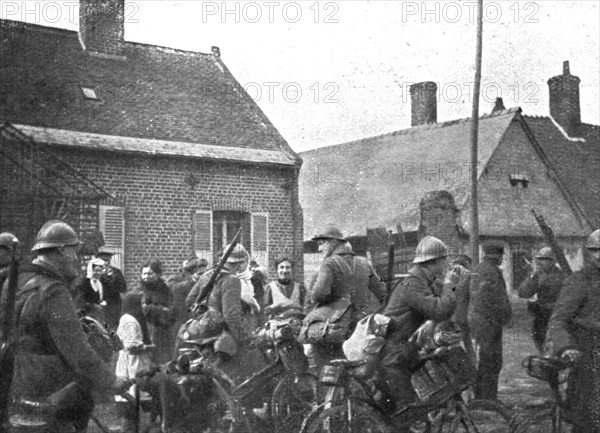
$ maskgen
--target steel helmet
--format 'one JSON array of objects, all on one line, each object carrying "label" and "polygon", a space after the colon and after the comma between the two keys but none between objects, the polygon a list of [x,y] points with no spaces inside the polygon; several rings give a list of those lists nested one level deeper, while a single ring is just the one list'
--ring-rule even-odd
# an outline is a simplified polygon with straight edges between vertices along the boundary
[{"label": "steel helmet", "polygon": [[553,252],[552,248],[547,246],[542,248],[534,255],[534,259],[547,259],[554,260],[555,258],[554,252]]},{"label": "steel helmet", "polygon": [[57,248],[65,246],[76,246],[81,244],[75,231],[67,224],[58,220],[52,220],[45,223],[37,234],[36,241],[31,251],[35,251],[48,248]]},{"label": "steel helmet", "polygon": [[346,240],[343,235],[340,229],[335,226],[331,225],[327,225],[324,230],[323,230],[318,234],[312,237],[312,241],[320,240],[333,239],[345,242]]},{"label": "steel helmet", "polygon": [[235,245],[235,246],[231,253],[227,259],[228,264],[229,263],[238,263],[243,262],[249,258],[247,251],[242,244],[239,243]]},{"label": "steel helmet", "polygon": [[600,249],[600,229],[597,229],[589,235],[587,239],[585,244],[585,248],[590,249]]},{"label": "steel helmet", "polygon": [[4,232],[0,234],[0,245],[1,247],[5,247],[9,249],[13,249],[14,245],[19,242],[17,238],[12,233],[6,232]]},{"label": "steel helmet", "polygon": [[445,243],[435,237],[431,236],[425,236],[419,243],[416,249],[415,253],[415,257],[412,263],[423,263],[432,260],[440,258],[444,258],[448,256],[448,249]]}]

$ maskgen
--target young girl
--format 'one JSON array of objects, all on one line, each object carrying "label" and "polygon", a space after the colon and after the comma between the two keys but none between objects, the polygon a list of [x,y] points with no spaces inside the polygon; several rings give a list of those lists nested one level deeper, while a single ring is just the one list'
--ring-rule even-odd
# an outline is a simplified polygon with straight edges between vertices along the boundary
[{"label": "young girl", "polygon": [[[142,292],[138,291],[129,292],[124,298],[122,305],[122,312],[117,333],[123,344],[123,348],[120,352],[116,367],[116,375],[134,379],[137,372],[151,364],[151,345],[145,317],[142,310]],[[116,396],[117,410],[123,421],[126,431],[133,431],[135,423],[135,408],[121,396]],[[129,389],[128,393],[135,397],[135,384]],[[140,398],[144,400],[150,398],[147,394],[141,393]]]}]

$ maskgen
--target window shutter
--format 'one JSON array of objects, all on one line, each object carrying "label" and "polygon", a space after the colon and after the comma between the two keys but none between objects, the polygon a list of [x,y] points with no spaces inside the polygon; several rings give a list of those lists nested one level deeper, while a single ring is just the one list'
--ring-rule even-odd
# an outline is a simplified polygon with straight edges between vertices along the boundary
[{"label": "window shutter", "polygon": [[268,213],[253,213],[251,219],[251,232],[252,236],[251,249],[251,255],[262,265],[269,268],[268,233]]},{"label": "window shutter", "polygon": [[193,249],[197,257],[206,259],[209,263],[209,267],[213,265],[213,236],[212,229],[213,231],[212,211],[195,210],[194,215],[194,226]]},{"label": "window shutter", "polygon": [[100,205],[100,229],[104,236],[105,246],[115,251],[115,253],[112,257],[111,264],[122,270],[124,269],[124,255],[125,233],[125,223],[124,218],[125,210],[123,207],[107,206]]}]

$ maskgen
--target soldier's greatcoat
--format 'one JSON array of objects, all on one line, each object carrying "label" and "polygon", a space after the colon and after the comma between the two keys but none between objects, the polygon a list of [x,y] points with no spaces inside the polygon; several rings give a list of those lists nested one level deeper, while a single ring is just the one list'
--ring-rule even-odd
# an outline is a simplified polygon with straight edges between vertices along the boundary
[{"label": "soldier's greatcoat", "polygon": [[388,328],[388,342],[384,349],[381,363],[389,389],[394,395],[397,407],[410,403],[416,398],[411,382],[411,378],[417,358],[417,346],[408,342],[411,335],[427,320],[442,321],[449,319],[454,313],[456,308],[456,299],[455,292],[449,287],[443,289],[437,285],[437,281],[433,273],[420,265],[416,265],[409,270],[407,278],[396,285],[383,314],[393,319]]},{"label": "soldier's greatcoat", "polygon": [[27,265],[22,267],[19,277],[19,287],[16,298],[17,336],[17,352],[13,385],[14,392],[28,397],[47,396],[75,380],[93,388],[109,389],[115,381],[115,376],[107,364],[103,362],[89,344],[75,310],[67,285],[59,270],[54,268],[48,262],[37,265]]},{"label": "soldier's greatcoat", "polygon": [[566,279],[560,296],[553,311],[548,327],[546,346],[549,351],[559,357],[566,349],[577,349],[583,352],[577,372],[570,375],[568,397],[570,401],[569,405],[574,409],[575,415],[573,419],[578,428],[577,432],[600,432],[600,269],[587,264],[583,270],[574,273]]}]

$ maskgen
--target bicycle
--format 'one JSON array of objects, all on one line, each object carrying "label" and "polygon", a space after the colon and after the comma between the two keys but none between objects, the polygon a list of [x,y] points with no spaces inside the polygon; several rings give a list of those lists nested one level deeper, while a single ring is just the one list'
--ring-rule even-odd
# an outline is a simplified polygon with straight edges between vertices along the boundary
[{"label": "bicycle", "polygon": [[421,398],[416,402],[395,411],[376,399],[378,390],[374,384],[364,380],[357,372],[362,363],[345,360],[335,360],[323,368],[318,381],[328,388],[326,401],[305,417],[300,433],[389,433],[400,430],[414,433],[453,432],[509,433],[510,415],[500,403],[493,401],[478,400],[467,402],[463,400],[462,392],[468,388],[468,383],[456,381],[444,363],[448,356],[460,349],[466,358],[463,348],[441,348],[421,356],[422,364],[437,371],[438,379],[444,379],[444,383],[420,394]]},{"label": "bicycle", "polygon": [[[317,378],[307,372],[308,363],[301,344],[296,341],[297,332],[292,320],[270,320],[258,331],[253,344],[261,350],[269,360],[269,364],[264,368],[237,386],[230,380],[226,381],[227,393],[239,404],[250,423],[258,425],[262,430],[272,428],[278,433],[287,433],[298,430],[306,414],[315,406],[318,399]],[[193,341],[187,341],[179,352],[193,358],[202,358],[202,347]],[[268,421],[268,425],[263,425],[264,418]],[[269,397],[265,402],[265,395]]]},{"label": "bicycle", "polygon": [[523,360],[523,366],[531,377],[548,382],[551,390],[552,399],[540,404],[525,407],[521,412],[516,414],[511,423],[513,433],[567,433],[572,430],[572,426],[565,422],[569,415],[566,403],[566,398],[562,396],[561,387],[567,380],[570,369],[573,365],[571,361],[555,358],[545,358],[538,356],[529,356]]}]

